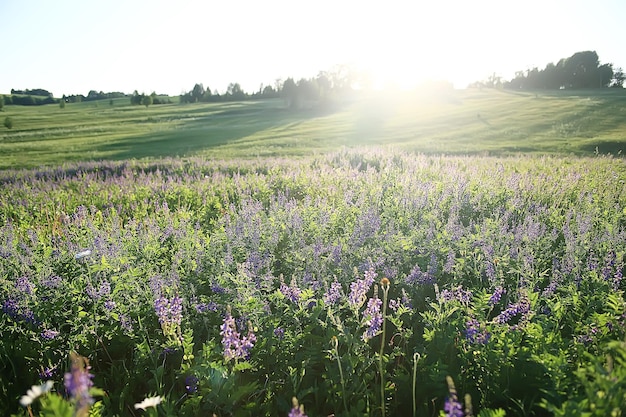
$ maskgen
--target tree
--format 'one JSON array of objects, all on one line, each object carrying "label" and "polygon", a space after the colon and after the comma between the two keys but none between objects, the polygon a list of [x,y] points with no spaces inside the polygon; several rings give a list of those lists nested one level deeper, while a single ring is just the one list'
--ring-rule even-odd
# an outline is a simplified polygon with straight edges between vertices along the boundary
[{"label": "tree", "polygon": [[621,88],[623,88],[624,84],[625,79],[626,81],[626,76],[623,71],[621,67],[619,67],[615,69],[613,73],[613,77],[611,81],[610,87]]},{"label": "tree", "polygon": [[4,103],[4,96],[2,95],[0,95],[0,111],[3,111]]},{"label": "tree", "polygon": [[12,129],[13,125],[13,121],[11,117],[7,116],[4,121],[4,126],[8,129]]},{"label": "tree", "polygon": [[230,96],[231,99],[236,100],[242,100],[245,98],[245,94],[242,89],[239,83],[230,83],[227,88],[226,96]]},{"label": "tree", "polygon": [[62,109],[64,109],[66,104],[64,98],[62,98],[59,102],[59,107]]},{"label": "tree", "polygon": [[195,84],[192,91],[191,90],[191,95],[193,102],[199,102],[202,98],[205,92],[205,90],[202,83],[198,84]]},{"label": "tree", "polygon": [[288,78],[282,85],[282,95],[286,102],[288,107],[293,108],[298,107],[298,89],[296,84],[292,78]]},{"label": "tree", "polygon": [[146,108],[153,103],[153,97],[150,95],[144,95],[141,103],[146,106]]}]

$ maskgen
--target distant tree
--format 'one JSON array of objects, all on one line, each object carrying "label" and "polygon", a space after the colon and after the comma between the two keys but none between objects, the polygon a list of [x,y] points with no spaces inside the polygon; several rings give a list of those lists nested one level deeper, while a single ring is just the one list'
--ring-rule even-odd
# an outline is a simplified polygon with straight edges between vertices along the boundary
[{"label": "distant tree", "polygon": [[130,101],[132,106],[133,105],[141,105],[143,101],[144,95],[142,94],[140,95],[136,89],[131,96]]},{"label": "distant tree", "polygon": [[141,103],[146,106],[146,108],[152,104],[153,102],[153,97],[150,95],[144,95]]},{"label": "distant tree", "polygon": [[66,104],[64,98],[62,98],[59,102],[59,107],[62,109],[64,109]]},{"label": "distant tree", "polygon": [[202,83],[199,84],[195,84],[191,92],[191,95],[193,102],[199,102],[202,98],[205,92],[205,90]]},{"label": "distant tree", "polygon": [[600,65],[598,56],[595,51],[582,51],[574,54],[568,58],[561,59],[556,65],[550,63],[542,70],[536,68],[526,71],[526,73],[518,71],[515,76],[511,81],[505,83],[505,88],[520,89],[556,89],[565,88],[569,89],[594,88],[606,87],[612,84],[615,78],[613,72],[613,68],[612,64],[604,64]]},{"label": "distant tree", "polygon": [[600,83],[600,87],[607,87],[610,85],[613,78],[613,64],[604,64],[599,66],[597,71],[598,73],[598,78]]},{"label": "distant tree", "polygon": [[4,96],[2,95],[0,95],[0,111],[3,111],[4,103]]},{"label": "distant tree", "polygon": [[286,102],[288,107],[292,108],[296,108],[299,106],[298,99],[298,88],[295,82],[292,78],[288,78],[282,85],[281,94],[283,98]]},{"label": "distant tree", "polygon": [[611,81],[610,87],[619,88],[623,88],[624,84],[625,79],[626,81],[626,76],[623,71],[621,67],[619,67],[615,69],[613,73],[613,77]]},{"label": "distant tree", "polygon": [[245,99],[245,94],[241,87],[239,83],[230,83],[227,88],[227,90],[226,94],[230,99],[235,100],[241,100]]},{"label": "distant tree", "polygon": [[12,129],[13,125],[13,121],[11,117],[7,116],[4,121],[4,126],[8,129]]},{"label": "distant tree", "polygon": [[212,93],[210,88],[208,87],[206,87],[206,88],[203,95],[201,100],[205,102],[211,101],[212,97]]}]

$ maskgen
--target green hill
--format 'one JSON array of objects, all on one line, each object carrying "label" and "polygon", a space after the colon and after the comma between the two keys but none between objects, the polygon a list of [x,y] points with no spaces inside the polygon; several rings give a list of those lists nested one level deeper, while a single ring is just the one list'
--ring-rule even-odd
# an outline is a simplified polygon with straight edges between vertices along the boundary
[{"label": "green hill", "polygon": [[591,155],[595,152],[618,154],[626,150],[626,89],[613,89],[527,93],[483,89],[439,93],[394,95],[383,93],[363,95],[328,111],[317,109],[288,110],[282,100],[276,100],[180,105],[130,106],[126,99],[67,104],[63,110],[57,105],[35,106],[5,106],[2,118],[9,116],[13,121],[13,129],[0,128],[0,168],[15,168],[57,164],[69,161],[203,155],[219,158],[268,156],[299,156],[329,151],[344,146],[389,145],[424,153],[447,154],[499,154],[522,153]]}]

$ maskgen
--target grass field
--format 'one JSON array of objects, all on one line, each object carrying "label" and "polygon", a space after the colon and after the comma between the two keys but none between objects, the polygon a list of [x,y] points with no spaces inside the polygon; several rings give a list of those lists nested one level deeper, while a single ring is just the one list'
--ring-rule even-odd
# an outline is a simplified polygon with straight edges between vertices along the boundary
[{"label": "grass field", "polygon": [[593,152],[619,154],[626,146],[626,90],[605,89],[580,92],[524,93],[492,90],[467,90],[429,96],[406,95],[402,97],[380,94],[357,98],[334,111],[305,110],[291,111],[279,100],[180,105],[130,106],[127,98],[108,101],[68,104],[63,110],[57,105],[32,107],[5,106],[2,119],[8,115],[13,121],[13,129],[0,128],[0,169],[59,164],[65,162],[108,159],[114,160],[201,155],[219,158],[268,156],[301,156],[332,151],[342,147],[392,144],[402,149],[433,154],[495,154],[528,153],[593,156]]},{"label": "grass field", "polygon": [[[477,89],[428,97],[381,95],[357,98],[331,111],[287,109],[281,100],[187,105],[131,106],[124,100],[37,107],[6,106],[2,117],[11,116],[15,127],[0,133],[0,415],[117,416],[298,416],[297,399],[310,417],[465,416],[489,417],[626,416],[626,187],[626,165],[620,156],[626,144],[626,92],[619,90],[527,94]],[[475,412],[461,412],[464,393]]]}]

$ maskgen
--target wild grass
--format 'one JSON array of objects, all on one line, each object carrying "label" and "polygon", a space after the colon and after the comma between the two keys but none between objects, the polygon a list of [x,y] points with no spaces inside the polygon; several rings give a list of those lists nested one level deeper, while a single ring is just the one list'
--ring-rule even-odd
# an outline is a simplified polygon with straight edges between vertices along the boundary
[{"label": "wild grass", "polygon": [[112,105],[107,101],[68,104],[63,110],[57,105],[33,107],[5,106],[4,114],[13,118],[14,128],[0,130],[0,168],[34,167],[75,161],[140,159],[145,158],[202,156],[218,158],[233,158],[265,156],[288,156],[297,157],[334,151],[342,147],[392,144],[405,150],[431,154],[482,154],[503,155],[521,153],[591,156],[594,152],[618,154],[625,148],[626,119],[622,116],[626,110],[626,94],[625,90],[607,89],[578,92],[526,93],[491,90],[454,91],[433,95],[373,93],[356,97],[331,111],[315,109],[288,110],[282,100],[273,100],[204,104],[131,106],[126,99],[115,99]]}]

